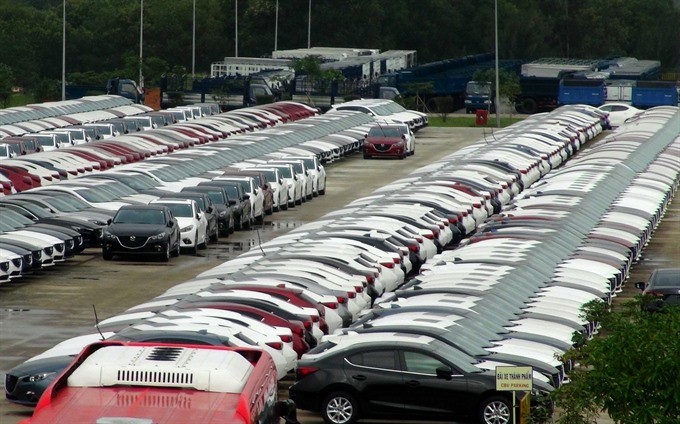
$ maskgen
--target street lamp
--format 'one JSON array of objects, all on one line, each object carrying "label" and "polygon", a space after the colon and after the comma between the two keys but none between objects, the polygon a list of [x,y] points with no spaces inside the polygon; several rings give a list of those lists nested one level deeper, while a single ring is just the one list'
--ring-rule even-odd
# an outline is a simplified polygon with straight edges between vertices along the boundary
[{"label": "street lamp", "polygon": [[193,0],[193,15],[192,38],[192,81],[195,77],[195,57],[196,35],[196,0]]},{"label": "street lamp", "polygon": [[236,0],[235,3],[235,57],[238,57],[238,0]]},{"label": "street lamp", "polygon": [[141,0],[140,5],[140,21],[139,54],[139,88],[143,88],[144,84],[143,83],[142,64],[143,56],[143,20],[144,0]]},{"label": "street lamp", "polygon": [[498,15],[497,0],[495,0],[495,82],[496,90],[495,99],[496,125],[499,129],[501,127],[500,122],[500,100],[499,71],[499,65],[498,42]]},{"label": "street lamp", "polygon": [[277,51],[278,28],[278,20],[279,4],[278,0],[276,0],[275,19],[275,34],[274,51]]},{"label": "street lamp", "polygon": [[308,39],[307,48],[310,49],[311,47],[311,0],[309,0],[308,15]]},{"label": "street lamp", "polygon": [[63,26],[62,31],[63,35],[62,44],[62,87],[61,100],[64,101],[66,96],[65,83],[65,73],[66,47],[65,49],[66,43],[66,0],[63,0]]}]

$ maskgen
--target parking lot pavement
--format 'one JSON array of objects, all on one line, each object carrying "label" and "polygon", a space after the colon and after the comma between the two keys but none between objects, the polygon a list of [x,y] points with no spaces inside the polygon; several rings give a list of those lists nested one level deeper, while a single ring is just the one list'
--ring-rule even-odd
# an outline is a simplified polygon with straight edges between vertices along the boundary
[{"label": "parking lot pavement", "polygon": [[[197,256],[183,255],[166,263],[132,258],[103,262],[100,250],[92,249],[50,269],[0,286],[0,377],[4,384],[4,371],[70,337],[93,332],[94,317],[93,308],[95,304],[100,320],[119,313],[130,307],[148,300],[169,288],[242,253],[291,229],[338,209],[354,199],[367,195],[376,189],[454,151],[479,139],[485,130],[474,128],[427,128],[417,133],[416,155],[403,160],[364,160],[357,154],[328,166],[328,189],[326,194],[293,209],[268,216],[263,224],[252,230],[238,232],[200,252]],[[637,294],[632,282],[644,280],[654,267],[680,263],[680,201],[672,203],[663,221],[643,255],[642,261],[635,267],[620,299]],[[0,424],[13,424],[30,415],[31,410],[2,400],[0,404]],[[321,424],[320,417],[301,411],[299,416],[303,424]],[[285,379],[280,390],[285,397]],[[603,419],[600,423],[612,423]]]}]

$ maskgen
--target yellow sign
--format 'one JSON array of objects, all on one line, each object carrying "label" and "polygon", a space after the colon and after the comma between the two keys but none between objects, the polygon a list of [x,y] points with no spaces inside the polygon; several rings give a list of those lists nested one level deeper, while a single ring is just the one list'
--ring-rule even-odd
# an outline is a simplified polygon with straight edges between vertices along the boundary
[{"label": "yellow sign", "polygon": [[495,368],[496,374],[496,391],[531,391],[533,380],[533,372],[532,367],[506,366],[498,366]]}]

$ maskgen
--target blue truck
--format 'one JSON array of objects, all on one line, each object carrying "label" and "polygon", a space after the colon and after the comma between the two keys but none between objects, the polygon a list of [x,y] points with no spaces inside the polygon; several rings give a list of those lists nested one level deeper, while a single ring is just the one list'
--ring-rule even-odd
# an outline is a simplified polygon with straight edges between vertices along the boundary
[{"label": "blue truck", "polygon": [[[378,76],[378,83],[380,87],[394,87],[404,96],[417,95],[431,112],[439,112],[436,98],[450,98],[450,105],[453,110],[464,108],[471,112],[478,108],[489,109],[490,85],[489,86],[489,94],[474,93],[472,89],[469,94],[475,94],[474,105],[465,102],[469,82],[473,80],[473,76],[476,72],[495,68],[495,61],[493,53],[484,53],[471,55],[429,63]],[[516,60],[500,60],[498,68],[511,72],[518,73],[522,61]],[[428,89],[422,90],[425,85]]]},{"label": "blue truck", "polygon": [[66,99],[76,99],[91,95],[112,94],[119,95],[129,99],[138,104],[144,104],[144,94],[143,90],[139,88],[137,82],[131,79],[119,78],[110,78],[105,85],[98,86],[92,85],[74,85],[70,84],[65,86],[65,91]]}]

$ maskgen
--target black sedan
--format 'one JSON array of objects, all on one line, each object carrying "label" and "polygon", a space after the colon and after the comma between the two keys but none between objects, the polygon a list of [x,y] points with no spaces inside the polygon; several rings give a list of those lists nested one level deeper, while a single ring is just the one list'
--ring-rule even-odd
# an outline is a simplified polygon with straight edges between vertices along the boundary
[{"label": "black sedan", "polygon": [[[362,418],[436,420],[451,420],[489,424],[504,424],[512,421],[512,392],[497,392],[494,373],[477,368],[467,355],[460,354],[443,343],[430,337],[410,334],[388,333],[355,334],[330,337],[302,357],[296,366],[296,380],[289,390],[289,394],[299,409],[319,412],[326,423],[351,424]],[[549,387],[535,380],[534,387],[549,391]]]},{"label": "black sedan", "polygon": [[103,233],[102,251],[104,260],[111,260],[115,254],[154,254],[159,256],[162,261],[169,261],[171,256],[178,256],[180,252],[180,227],[167,206],[159,205],[127,205],[120,208]]},{"label": "black sedan", "polygon": [[665,268],[654,270],[651,275],[647,283],[644,282],[636,283],[636,287],[642,290],[647,297],[643,302],[643,308],[651,312],[656,312],[661,310],[667,306],[680,306],[680,268]]}]

